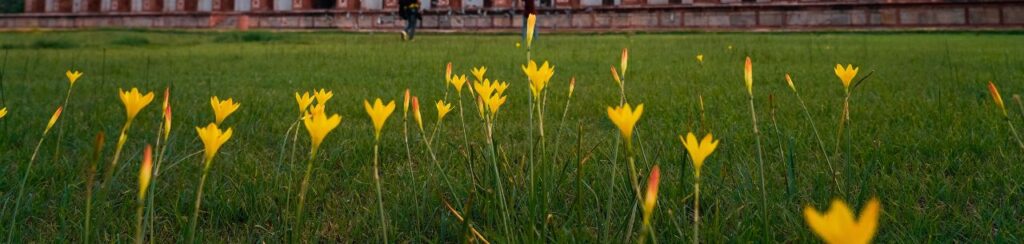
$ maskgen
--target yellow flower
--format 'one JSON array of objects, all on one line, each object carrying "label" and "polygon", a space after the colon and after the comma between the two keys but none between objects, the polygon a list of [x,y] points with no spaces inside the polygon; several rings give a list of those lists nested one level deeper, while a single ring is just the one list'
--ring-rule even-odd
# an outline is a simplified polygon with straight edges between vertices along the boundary
[{"label": "yellow flower", "polygon": [[451,104],[447,104],[442,100],[438,100],[436,104],[435,105],[437,109],[438,118],[438,122],[442,121],[445,116],[446,115],[452,110],[452,106]]},{"label": "yellow flower", "polygon": [[423,130],[422,116],[420,110],[419,102],[417,97],[413,97],[412,99],[414,114],[414,119],[421,131]]},{"label": "yellow flower", "polygon": [[57,109],[52,115],[49,121],[48,122],[47,126],[44,131],[44,134],[48,132],[55,124],[58,120],[62,112],[62,107],[58,107]]},{"label": "yellow flower", "polygon": [[614,66],[611,66],[611,73],[617,85],[622,86],[622,83],[619,75]]},{"label": "yellow flower", "polygon": [[1008,117],[1008,113],[1005,107],[1004,102],[997,88],[994,84],[993,82],[989,81],[988,88],[993,99],[998,108],[1003,112],[1004,116],[1004,117]]},{"label": "yellow flower", "polygon": [[144,151],[143,158],[140,168],[138,182],[139,180],[139,191],[138,193],[140,202],[144,199],[147,192],[148,187],[149,187],[152,174],[152,150],[151,146],[147,145]]},{"label": "yellow flower", "polygon": [[[452,76],[449,83],[453,85],[457,91],[457,92],[461,93],[461,91],[463,87],[466,83],[468,79],[466,75],[462,74],[464,75],[458,76],[459,75]],[[482,73],[481,76],[482,78]]]},{"label": "yellow flower", "polygon": [[312,115],[324,114],[325,110],[325,105],[323,104],[317,104],[309,107],[309,109],[307,112],[306,116],[302,118],[304,119],[309,116]]},{"label": "yellow flower", "polygon": [[320,113],[312,114],[304,117],[303,122],[310,136],[312,149],[314,151],[319,148],[324,138],[341,123],[341,118],[338,114],[334,114],[329,117],[321,111]]},{"label": "yellow flower", "polygon": [[834,244],[856,244],[869,243],[875,234],[880,210],[880,204],[877,198],[872,198],[862,209],[859,216],[855,221],[852,211],[842,200],[834,199],[827,213],[822,214],[809,205],[804,208],[804,216],[807,223],[814,232],[827,243]]},{"label": "yellow flower", "polygon": [[609,106],[607,109],[608,117],[617,127],[619,129],[622,136],[627,142],[631,141],[633,129],[636,123],[640,118],[643,112],[643,104],[638,105],[635,110],[627,103],[614,108]]},{"label": "yellow flower", "polygon": [[498,112],[500,108],[506,101],[507,97],[506,96],[502,96],[498,97],[500,96],[496,94],[487,99],[484,99],[485,104],[486,103],[492,119],[495,117]]},{"label": "yellow flower", "polygon": [[212,160],[217,153],[221,146],[229,140],[232,134],[232,129],[230,128],[224,131],[218,128],[217,124],[211,123],[205,127],[196,127],[197,133],[204,145],[205,153],[205,167],[208,169]]},{"label": "yellow flower", "polygon": [[536,20],[536,16],[533,14],[529,14],[527,18],[526,37],[526,45],[527,49],[532,47],[532,43],[535,33]]},{"label": "yellow flower", "polygon": [[484,66],[480,66],[482,67],[475,67],[471,69],[471,72],[474,77],[479,81],[484,79],[485,74],[487,70],[488,69]]},{"label": "yellow flower", "polygon": [[702,54],[698,54],[697,53],[696,58],[699,64],[702,64],[703,63],[704,55]]},{"label": "yellow flower", "polygon": [[477,98],[477,102],[478,114],[481,119],[483,119],[485,114],[485,103],[483,102],[483,98],[478,96]]},{"label": "yellow flower", "polygon": [[0,118],[4,118],[8,112],[8,109],[5,107],[1,108],[0,109]]},{"label": "yellow flower", "polygon": [[164,137],[166,141],[167,139],[168,137],[169,139],[169,134],[172,127],[172,110],[170,106],[169,105],[165,108],[164,115]]},{"label": "yellow flower", "polygon": [[314,95],[316,99],[319,104],[326,104],[328,100],[332,98],[333,96],[333,92],[321,88],[319,91],[314,91]]},{"label": "yellow flower", "polygon": [[530,88],[533,94],[534,98],[539,98],[540,94],[546,86],[550,80],[553,75],[554,70],[553,69],[554,67],[549,65],[549,64],[546,60],[539,68],[536,61],[530,60],[528,65],[521,66],[524,73],[528,78],[530,82]]},{"label": "yellow flower", "polygon": [[120,89],[119,90],[119,95],[122,102],[126,110],[128,124],[132,121],[141,109],[148,105],[154,98],[154,94],[150,92],[144,95],[141,94],[137,88],[132,88],[130,91],[126,92]]},{"label": "yellow flower", "polygon": [[79,71],[76,71],[72,72],[71,70],[67,70],[66,73],[66,75],[68,79],[71,86],[73,86],[76,82],[78,78],[80,78],[83,73]]},{"label": "yellow flower", "polygon": [[620,67],[622,71],[622,76],[626,76],[627,74],[628,60],[628,49],[623,47],[620,60]]},{"label": "yellow flower", "polygon": [[452,78],[451,76],[452,70],[452,63],[450,62],[448,62],[446,66],[445,72],[445,76],[446,82],[450,82]]},{"label": "yellow flower", "polygon": [[403,106],[403,119],[406,118],[406,117],[408,113],[410,102],[410,95],[411,97],[410,89],[407,88],[405,91],[404,95]]},{"label": "yellow flower", "polygon": [[474,82],[474,89],[478,92],[480,105],[485,105],[479,107],[482,109],[486,107],[490,113],[492,120],[502,106],[506,102],[506,97],[502,95],[509,85],[508,83],[496,80],[492,82],[486,78],[483,82]]},{"label": "yellow flower", "polygon": [[214,111],[215,115],[215,123],[219,125],[231,114],[237,110],[240,106],[240,103],[235,103],[231,98],[221,101],[216,95],[211,98],[211,105]]},{"label": "yellow flower", "polygon": [[837,64],[835,68],[835,73],[840,79],[846,90],[849,91],[849,86],[853,79],[857,74],[859,67],[855,67],[850,64],[848,64],[846,68],[843,68],[841,64]]},{"label": "yellow flower", "polygon": [[652,213],[657,201],[657,197],[660,179],[660,170],[658,165],[655,165],[652,169],[648,178],[645,197],[644,196],[643,215],[643,221],[645,225],[649,225]]},{"label": "yellow flower", "polygon": [[746,59],[744,67],[744,79],[748,92],[749,95],[752,96],[752,87],[753,83],[752,74],[752,65],[750,57],[746,57]]},{"label": "yellow flower", "polygon": [[790,76],[791,75],[787,73],[786,75],[785,73],[785,79],[787,83],[788,86],[795,92],[796,92],[796,89],[794,84]]},{"label": "yellow flower", "polygon": [[372,106],[367,100],[364,100],[364,106],[366,111],[372,119],[375,131],[375,139],[379,140],[381,131],[387,119],[394,110],[395,106],[394,101],[390,101],[386,106],[379,97],[377,98]]},{"label": "yellow flower", "polygon": [[312,104],[314,100],[314,99],[313,95],[312,97],[309,92],[305,92],[301,95],[297,92],[295,92],[295,97],[300,113],[301,113],[305,112],[308,107]]},{"label": "yellow flower", "polygon": [[693,162],[695,170],[695,174],[698,178],[705,160],[716,148],[720,140],[714,140],[712,134],[706,134],[700,142],[698,142],[696,137],[691,131],[684,139],[683,135],[679,137],[681,141],[691,158]]},{"label": "yellow flower", "polygon": [[568,95],[569,97],[573,97],[572,96],[574,92],[575,86],[575,82],[576,78],[574,77],[572,77],[570,81]]}]

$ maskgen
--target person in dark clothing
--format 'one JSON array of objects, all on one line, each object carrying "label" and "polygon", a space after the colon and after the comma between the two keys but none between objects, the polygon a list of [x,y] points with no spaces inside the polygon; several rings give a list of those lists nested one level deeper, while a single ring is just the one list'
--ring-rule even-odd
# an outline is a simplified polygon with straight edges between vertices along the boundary
[{"label": "person in dark clothing", "polygon": [[399,16],[408,22],[404,30],[401,32],[403,40],[412,40],[415,34],[415,30],[419,21],[422,17],[419,11],[420,7],[418,0],[399,0]]}]

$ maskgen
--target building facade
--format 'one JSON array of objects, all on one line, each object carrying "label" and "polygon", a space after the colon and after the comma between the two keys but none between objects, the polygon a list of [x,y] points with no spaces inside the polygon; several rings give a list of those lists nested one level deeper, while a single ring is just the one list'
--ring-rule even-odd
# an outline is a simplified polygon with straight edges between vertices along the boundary
[{"label": "building facade", "polygon": [[[540,25],[551,30],[618,30],[627,29],[650,30],[761,29],[903,29],[907,28],[950,29],[1024,29],[1024,1],[1016,0],[535,0],[538,7]],[[25,13],[0,15],[0,28],[71,28],[94,27],[169,28],[333,28],[352,30],[398,29],[403,23],[397,16],[397,0],[25,0]],[[520,27],[522,0],[421,0],[424,11],[423,27],[429,29],[452,30],[512,30]]]}]

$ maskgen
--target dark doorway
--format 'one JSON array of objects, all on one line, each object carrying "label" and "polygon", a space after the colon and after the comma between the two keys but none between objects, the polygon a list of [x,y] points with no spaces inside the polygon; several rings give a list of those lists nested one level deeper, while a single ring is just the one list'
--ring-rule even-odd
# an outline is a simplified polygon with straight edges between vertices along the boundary
[{"label": "dark doorway", "polygon": [[219,0],[220,2],[220,6],[215,10],[218,11],[224,11],[228,12],[236,10],[235,9],[235,0]]},{"label": "dark doorway", "polygon": [[100,9],[101,0],[87,0],[84,2],[83,9],[81,9],[85,12],[98,12]]},{"label": "dark doorway", "polygon": [[606,6],[610,6],[615,5],[615,4],[614,0],[602,0],[602,5]]},{"label": "dark doorway", "polygon": [[195,11],[197,10],[197,6],[198,0],[178,0],[178,6],[177,7],[179,11],[189,11],[187,12]]},{"label": "dark doorway", "polygon": [[313,8],[316,9],[332,9],[336,8],[337,2],[336,0],[314,0],[313,4]]},{"label": "dark doorway", "polygon": [[164,8],[164,1],[162,0],[144,0],[144,11],[151,12],[162,12]]},{"label": "dark doorway", "polygon": [[45,5],[45,1],[43,0],[26,0],[26,12],[33,13],[44,12]]}]

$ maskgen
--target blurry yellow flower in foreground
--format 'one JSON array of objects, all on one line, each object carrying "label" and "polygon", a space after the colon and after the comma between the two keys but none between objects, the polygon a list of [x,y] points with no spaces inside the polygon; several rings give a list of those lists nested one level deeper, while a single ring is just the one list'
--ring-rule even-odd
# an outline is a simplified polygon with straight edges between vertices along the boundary
[{"label": "blurry yellow flower in foreground", "polygon": [[622,136],[627,142],[631,141],[631,138],[634,126],[641,116],[643,112],[643,103],[636,106],[635,110],[627,103],[614,108],[609,106],[607,109],[608,117],[617,127],[619,129]]},{"label": "blurry yellow flower in foreground", "polygon": [[703,54],[700,54],[696,55],[696,58],[699,64],[702,64],[703,62],[704,56]]},{"label": "blurry yellow flower in foreground", "polygon": [[532,43],[534,38],[535,32],[536,20],[536,16],[533,14],[529,14],[527,18],[526,35],[526,47],[528,48],[532,48]]},{"label": "blurry yellow flower in foreground", "polygon": [[841,64],[836,64],[835,70],[835,74],[839,77],[846,90],[848,91],[850,84],[855,76],[856,76],[858,71],[859,71],[859,67],[855,67],[849,64],[844,68]]},{"label": "blurry yellow flower in foreground", "polygon": [[197,133],[204,145],[205,153],[205,167],[208,168],[214,157],[223,144],[227,142],[232,135],[232,129],[229,128],[223,132],[215,123],[211,123],[205,127],[196,127]]},{"label": "blurry yellow flower in foreground", "polygon": [[420,110],[420,106],[418,101],[418,97],[413,97],[412,99],[414,119],[417,124],[419,129],[422,131],[423,129],[422,116]]},{"label": "blurry yellow flower in foreground", "polygon": [[147,192],[148,187],[149,187],[152,174],[152,150],[151,146],[147,145],[144,151],[143,158],[140,168],[138,179],[139,187],[139,191],[138,193],[140,202],[144,199]]},{"label": "blurry yellow flower in foreground", "polygon": [[139,111],[149,104],[154,98],[154,94],[150,92],[144,95],[136,88],[132,88],[130,91],[126,92],[120,89],[119,90],[119,95],[122,102],[126,110],[127,119],[127,123],[130,123],[135,118]]},{"label": "blurry yellow flower in foreground", "polygon": [[655,165],[652,169],[648,178],[645,197],[644,196],[643,215],[643,221],[645,225],[650,225],[650,218],[652,214],[657,201],[657,197],[660,179],[660,169],[658,165]]},{"label": "blurry yellow flower in foreground", "polygon": [[535,61],[531,60],[528,65],[523,65],[522,69],[524,73],[528,78],[530,82],[530,88],[533,94],[534,98],[539,98],[540,94],[546,86],[550,80],[553,75],[554,67],[549,65],[549,64],[546,60],[539,68]]},{"label": "blurry yellow flower in foreground", "polygon": [[806,221],[812,230],[822,239],[827,243],[834,244],[840,244],[844,243],[855,244],[869,243],[875,234],[880,211],[880,203],[876,198],[872,198],[862,209],[858,218],[854,219],[853,214],[849,207],[841,200],[834,199],[827,213],[822,214],[809,205],[804,208],[804,216]]},{"label": "blurry yellow flower in foreground", "polygon": [[752,96],[752,63],[750,57],[746,57],[744,68],[744,79],[748,92],[749,95]]},{"label": "blurry yellow flower in foreground", "polygon": [[452,106],[451,104],[447,104],[442,100],[438,100],[436,104],[435,103],[437,110],[438,118],[438,122],[442,121],[445,116],[446,115],[452,110]]},{"label": "blurry yellow flower in foreground", "polygon": [[240,103],[235,103],[231,98],[221,101],[216,95],[211,98],[211,106],[214,111],[215,115],[215,123],[219,125],[231,114],[237,110],[240,106]]},{"label": "blurry yellow flower in foreground", "polygon": [[716,148],[720,140],[714,140],[712,134],[708,134],[699,142],[694,134],[690,131],[684,139],[683,135],[679,137],[693,162],[695,170],[695,174],[698,178],[705,160]]},{"label": "blurry yellow flower in foreground", "polygon": [[309,92],[305,92],[301,95],[297,92],[295,92],[295,97],[300,113],[304,112],[313,102],[314,101],[314,97],[310,95],[310,93]]},{"label": "blurry yellow flower in foreground", "polygon": [[998,108],[1001,110],[1004,115],[1004,116],[1008,116],[1008,113],[1005,107],[1004,102],[997,88],[994,84],[993,82],[989,81],[988,88],[993,99]]},{"label": "blurry yellow flower in foreground", "polygon": [[371,106],[370,101],[364,100],[364,106],[366,111],[371,118],[374,126],[375,132],[375,139],[379,140],[381,131],[387,119],[395,109],[394,101],[390,101],[386,106],[379,97],[377,98]]},{"label": "blurry yellow flower in foreground", "polygon": [[329,117],[322,111],[318,113],[305,116],[303,122],[310,136],[311,140],[312,150],[314,151],[319,148],[324,138],[341,123],[341,118],[338,114],[334,114]]},{"label": "blurry yellow flower in foreground", "polygon": [[62,112],[62,107],[58,107],[57,109],[52,115],[49,121],[48,122],[47,126],[44,131],[44,134],[48,132],[55,124],[58,120]]},{"label": "blurry yellow flower in foreground", "polygon": [[319,104],[326,104],[328,100],[332,98],[333,96],[333,92],[328,90],[322,89],[322,87],[319,91],[315,91],[314,95],[316,99]]},{"label": "blurry yellow flower in foreground", "polygon": [[[456,75],[451,77],[450,82],[460,94],[463,87],[466,83],[468,79],[466,75],[460,75],[462,76]],[[479,75],[482,76],[482,75],[483,74]]]},{"label": "blurry yellow flower in foreground", "polygon": [[72,86],[76,83],[77,79],[79,79],[83,73],[79,71],[75,71],[73,72],[70,70],[66,71],[66,73],[68,79],[71,86]]},{"label": "blurry yellow flower in foreground", "polygon": [[487,68],[486,66],[482,66],[480,67],[475,67],[471,69],[471,70],[472,75],[477,79],[475,80],[482,81],[484,78],[485,74],[487,70]]},{"label": "blurry yellow flower in foreground", "polygon": [[6,115],[8,111],[9,110],[5,107],[1,108],[0,109],[0,118],[4,118]]}]

